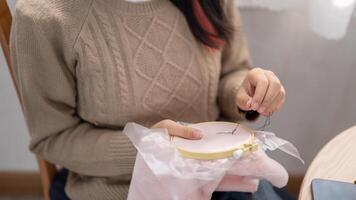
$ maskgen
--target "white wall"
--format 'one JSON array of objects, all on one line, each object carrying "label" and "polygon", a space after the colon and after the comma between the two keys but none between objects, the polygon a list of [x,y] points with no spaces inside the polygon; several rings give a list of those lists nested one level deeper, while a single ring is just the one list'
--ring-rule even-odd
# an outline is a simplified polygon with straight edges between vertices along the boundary
[{"label": "white wall", "polygon": [[[37,166],[35,158],[28,150],[28,143],[29,139],[28,132],[24,120],[22,116],[22,112],[19,106],[17,98],[9,73],[4,57],[2,50],[0,56],[0,128],[0,171],[7,170],[37,170]],[[14,3],[15,1],[11,0],[13,1],[9,1],[10,8],[13,9]]]},{"label": "white wall", "polygon": [[277,12],[270,12],[257,9],[242,10],[243,25],[247,35],[252,56],[255,66],[265,67],[272,70],[280,77],[286,88],[287,94],[287,100],[283,109],[273,115],[271,125],[269,129],[282,137],[291,141],[296,145],[307,162],[305,166],[288,157],[279,153],[276,158],[284,164],[291,173],[299,173],[304,171],[312,159],[324,144],[344,129],[356,124],[356,81],[354,77],[356,73],[356,16],[352,20],[347,35],[342,40],[332,41],[324,39],[312,33],[305,22],[306,16],[301,11]]},{"label": "white wall", "polygon": [[0,171],[5,170],[33,170],[37,169],[36,163],[35,159],[33,155],[29,153],[28,148],[28,143],[29,139],[27,130],[22,116],[22,112],[19,106],[15,90],[11,81],[7,66],[4,59],[3,54],[1,54],[0,65],[0,135]]},{"label": "white wall", "polygon": [[[276,13],[259,10],[243,10],[242,14],[245,31],[248,37],[251,52],[255,65],[271,69],[279,75],[287,90],[287,101],[284,108],[272,117],[272,124],[268,129],[293,142],[300,150],[307,163],[306,167],[282,153],[273,153],[273,157],[284,164],[291,173],[302,173],[320,148],[329,140],[338,133],[356,123],[356,107],[354,99],[356,99],[356,79],[352,79],[356,72],[356,19],[352,20],[347,36],[339,41],[330,41],[323,39],[309,31],[304,22],[304,16],[296,11]],[[33,170],[38,169],[33,155],[28,152],[27,148],[29,139],[7,69],[3,56],[0,60],[0,67],[0,97],[0,170]]]},{"label": "white wall", "polygon": [[2,55],[1,54],[0,67],[0,128],[0,170],[33,170],[37,168],[35,160],[33,155],[29,153],[27,148],[29,139],[26,127],[23,120],[21,111],[18,105],[18,101],[6,66]]}]

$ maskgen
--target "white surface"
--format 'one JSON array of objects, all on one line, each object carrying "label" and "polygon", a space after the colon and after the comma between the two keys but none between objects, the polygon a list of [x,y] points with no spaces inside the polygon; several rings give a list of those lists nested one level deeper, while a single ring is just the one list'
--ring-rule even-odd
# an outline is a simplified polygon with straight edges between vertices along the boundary
[{"label": "white surface", "polygon": [[266,9],[274,10],[278,11],[294,7],[300,5],[302,5],[306,0],[235,0],[236,4],[240,7],[242,8],[249,7],[268,8]]},{"label": "white surface", "polygon": [[[281,153],[273,154],[276,159],[286,166],[290,173],[302,173],[320,148],[335,135],[356,123],[356,81],[354,77],[356,73],[356,20],[352,18],[347,34],[342,40],[330,41],[322,38],[311,32],[304,22],[306,16],[298,11],[284,12],[270,12],[263,10],[243,10],[242,15],[245,31],[247,35],[253,59],[256,66],[265,67],[272,70],[279,75],[287,90],[287,101],[284,108],[273,116],[271,120],[272,125],[269,129],[280,137],[287,139],[297,146],[307,163],[305,167],[294,159]],[[0,58],[0,65],[0,171],[7,169],[25,170],[38,169],[33,155],[29,153],[27,149],[29,138],[21,114],[15,94],[10,81],[4,59]]]},{"label": "white surface", "polygon": [[271,10],[276,11],[295,9],[297,8],[301,10],[301,12],[305,12],[305,16],[306,16],[302,22],[307,24],[310,26],[311,30],[323,37],[330,39],[340,39],[344,37],[349,25],[349,22],[352,16],[354,10],[355,4],[355,0],[235,0],[237,5],[242,8],[262,8]]},{"label": "white surface", "polygon": [[315,33],[319,34],[329,39],[339,39],[344,37],[354,10],[355,4],[355,0],[314,0],[310,2],[310,6],[309,10],[310,20],[309,24],[312,29]]}]

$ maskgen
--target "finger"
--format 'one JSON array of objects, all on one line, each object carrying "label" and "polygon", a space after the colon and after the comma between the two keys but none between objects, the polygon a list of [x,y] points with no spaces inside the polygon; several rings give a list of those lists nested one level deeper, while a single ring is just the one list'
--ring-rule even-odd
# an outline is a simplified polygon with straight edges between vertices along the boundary
[{"label": "finger", "polygon": [[264,115],[269,115],[277,111],[277,106],[281,104],[284,100],[284,98],[282,94],[278,94],[280,95],[277,95],[273,101],[273,103],[261,113]]},{"label": "finger", "polygon": [[238,107],[242,110],[246,110],[244,111],[250,110],[252,101],[252,98],[251,98],[246,90],[247,89],[241,88],[238,91],[238,92],[236,96],[236,103]]},{"label": "finger", "polygon": [[203,134],[200,130],[192,128],[193,127],[184,126],[175,122],[171,120],[163,120],[161,125],[159,125],[163,128],[167,128],[170,135],[175,136],[182,137],[188,139],[201,139],[203,135]]},{"label": "finger", "polygon": [[202,131],[195,129],[191,127],[185,126],[178,124],[177,124],[176,128],[172,131],[172,135],[178,136],[181,137],[188,139],[200,139],[204,136],[203,135]]},{"label": "finger", "polygon": [[266,71],[265,73],[269,83],[268,89],[264,98],[258,110],[258,112],[263,113],[267,110],[267,108],[271,106],[273,104],[273,100],[279,95],[281,87],[282,87],[280,82],[278,78],[276,77],[274,73],[270,71]]},{"label": "finger", "polygon": [[254,84],[255,82],[255,87],[254,94],[252,100],[252,105],[251,109],[253,110],[257,110],[260,106],[265,96],[266,92],[268,88],[268,80],[264,73],[259,73],[261,74],[257,74],[252,77],[253,81]]},{"label": "finger", "polygon": [[277,95],[273,101],[273,102],[266,110],[263,114],[264,115],[268,115],[275,112],[279,110],[284,103],[285,101],[285,89],[282,87],[280,90],[279,94]]},{"label": "finger", "polygon": [[278,103],[273,112],[276,112],[277,111],[283,106],[286,99],[286,92],[284,87],[282,86],[281,90],[282,100],[283,101],[280,101],[279,105]]},{"label": "finger", "polygon": [[278,105],[277,106],[275,111],[277,111],[281,109],[281,108],[284,104],[286,98],[284,98],[282,102]]}]

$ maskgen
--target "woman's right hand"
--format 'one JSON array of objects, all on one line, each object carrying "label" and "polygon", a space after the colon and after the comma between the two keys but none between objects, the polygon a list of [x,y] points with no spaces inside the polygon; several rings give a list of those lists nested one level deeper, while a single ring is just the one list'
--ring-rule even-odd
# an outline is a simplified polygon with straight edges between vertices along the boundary
[{"label": "woman's right hand", "polygon": [[199,130],[191,127],[185,126],[171,120],[167,119],[165,119],[153,125],[152,128],[166,128],[168,131],[169,135],[181,137],[194,140],[200,139],[204,136],[203,135],[202,131]]}]

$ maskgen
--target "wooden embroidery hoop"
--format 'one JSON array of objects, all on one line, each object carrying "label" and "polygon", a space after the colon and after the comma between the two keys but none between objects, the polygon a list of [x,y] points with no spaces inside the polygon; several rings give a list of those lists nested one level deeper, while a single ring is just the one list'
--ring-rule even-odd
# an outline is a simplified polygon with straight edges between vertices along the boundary
[{"label": "wooden embroidery hoop", "polygon": [[[210,160],[226,158],[233,156],[233,157],[238,158],[249,155],[258,149],[258,145],[255,141],[255,135],[253,131],[249,128],[242,124],[238,123],[227,122],[217,121],[211,122],[206,122],[194,124],[189,124],[188,126],[198,129],[202,131],[204,135],[202,139],[198,140],[190,140],[178,137],[170,136],[170,141],[180,153],[183,156],[189,158],[203,160]],[[238,130],[233,134],[230,132],[238,125]]]}]

